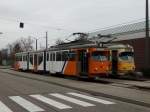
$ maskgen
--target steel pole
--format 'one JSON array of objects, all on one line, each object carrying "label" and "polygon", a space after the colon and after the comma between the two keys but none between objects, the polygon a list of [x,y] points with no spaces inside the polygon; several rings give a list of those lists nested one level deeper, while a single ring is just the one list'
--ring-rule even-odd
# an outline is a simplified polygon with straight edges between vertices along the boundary
[{"label": "steel pole", "polygon": [[37,50],[37,40],[39,39],[36,39],[36,52]]},{"label": "steel pole", "polygon": [[46,51],[48,47],[48,32],[46,32]]},{"label": "steel pole", "polygon": [[146,0],[146,18],[145,31],[145,66],[147,69],[150,65],[150,57],[149,46],[150,48],[149,43],[149,2],[150,1]]}]

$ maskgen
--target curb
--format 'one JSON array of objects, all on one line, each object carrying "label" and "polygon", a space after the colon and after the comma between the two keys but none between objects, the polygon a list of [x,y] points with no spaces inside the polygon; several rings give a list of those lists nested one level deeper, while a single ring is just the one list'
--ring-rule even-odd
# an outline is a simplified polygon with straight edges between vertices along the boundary
[{"label": "curb", "polygon": [[17,76],[25,78],[34,80],[43,82],[56,85],[64,87],[71,89],[77,90],[82,92],[86,92],[93,95],[98,96],[98,95],[104,97],[113,99],[125,102],[134,104],[146,107],[150,108],[148,107],[150,107],[150,103],[147,103],[135,100],[130,99],[117,96],[107,94],[99,92],[96,92],[88,90],[75,87],[72,87],[68,85],[65,85],[54,82],[41,79],[31,77],[18,75],[18,74],[6,72],[5,71],[1,71],[1,72],[6,73]]}]

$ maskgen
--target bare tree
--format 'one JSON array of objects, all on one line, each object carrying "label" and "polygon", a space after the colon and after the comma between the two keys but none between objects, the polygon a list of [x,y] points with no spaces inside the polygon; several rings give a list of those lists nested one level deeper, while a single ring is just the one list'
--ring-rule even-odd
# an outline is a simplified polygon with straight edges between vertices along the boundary
[{"label": "bare tree", "polygon": [[59,45],[65,43],[63,40],[59,39],[57,39],[55,43],[57,44],[55,45]]},{"label": "bare tree", "polygon": [[22,38],[18,40],[16,40],[16,41],[12,43],[7,45],[7,48],[9,52],[9,54],[8,55],[10,56],[8,56],[10,60],[11,60],[13,66],[15,58],[15,54],[19,52],[23,52],[33,50],[33,45],[32,47],[33,41],[30,37],[27,38]]},{"label": "bare tree", "polygon": [[15,52],[13,53],[22,52],[33,50],[33,45],[32,47],[33,41],[30,37],[27,38],[22,38],[18,40],[16,40],[16,41],[12,43],[7,45],[8,50],[9,48],[10,53]]},{"label": "bare tree", "polygon": [[32,41],[34,40],[30,38],[32,37],[27,37],[29,38],[21,38],[18,43],[20,43],[21,47],[23,50],[24,51],[28,51],[33,50],[33,46],[32,45],[34,41]]}]

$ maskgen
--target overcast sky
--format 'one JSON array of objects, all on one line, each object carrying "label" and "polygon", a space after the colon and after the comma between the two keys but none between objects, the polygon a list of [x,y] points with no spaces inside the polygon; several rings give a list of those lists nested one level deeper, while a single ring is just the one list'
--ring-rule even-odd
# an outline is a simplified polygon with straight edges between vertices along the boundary
[{"label": "overcast sky", "polygon": [[[103,28],[123,23],[141,19],[145,17],[145,0],[0,0],[0,32],[4,33],[0,36],[0,49],[5,47],[9,43],[11,43],[17,39],[24,37],[32,36],[35,37],[40,38],[38,42],[41,47],[45,45],[44,35],[45,37],[45,31],[49,31],[48,32],[49,45],[53,45],[55,40],[58,38],[64,39],[73,32],[86,32],[93,31],[97,29],[101,30]],[[19,29],[19,22],[21,21],[25,23],[24,29]]]}]

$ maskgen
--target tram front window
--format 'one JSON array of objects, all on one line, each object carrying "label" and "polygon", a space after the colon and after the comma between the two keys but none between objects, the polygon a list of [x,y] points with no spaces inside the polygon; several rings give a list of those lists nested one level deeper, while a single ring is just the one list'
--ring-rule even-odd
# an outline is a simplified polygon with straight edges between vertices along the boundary
[{"label": "tram front window", "polygon": [[93,52],[92,55],[92,59],[99,61],[107,61],[108,60],[108,56],[103,52]]},{"label": "tram front window", "polygon": [[133,52],[123,52],[119,54],[119,56],[120,60],[125,61],[133,61],[134,57],[134,56]]}]

